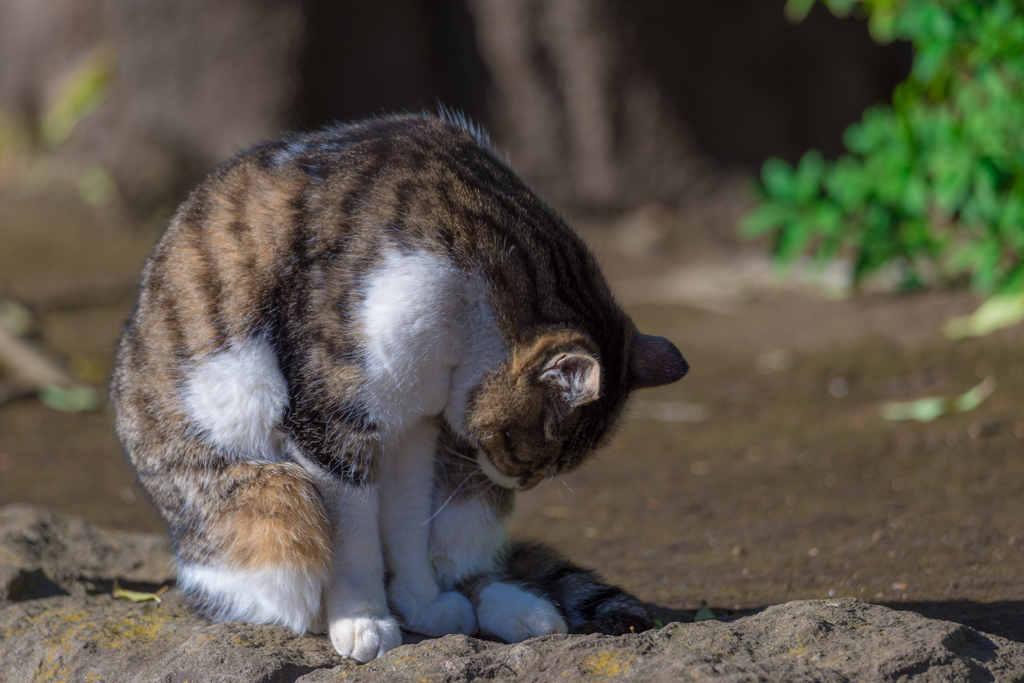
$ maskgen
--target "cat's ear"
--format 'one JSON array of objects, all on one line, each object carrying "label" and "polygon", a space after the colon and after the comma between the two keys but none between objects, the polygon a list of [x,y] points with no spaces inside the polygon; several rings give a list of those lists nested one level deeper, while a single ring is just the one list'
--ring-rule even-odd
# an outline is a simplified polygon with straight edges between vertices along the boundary
[{"label": "cat's ear", "polygon": [[598,399],[600,395],[601,367],[597,360],[586,353],[557,353],[547,361],[537,380],[548,389],[548,399],[545,404],[544,427],[545,436],[550,441],[555,441],[560,438],[567,421],[575,408]]},{"label": "cat's ear", "polygon": [[568,409],[574,408],[598,399],[600,395],[601,371],[600,363],[590,355],[579,353],[558,353],[546,363],[539,376],[539,381],[556,390]]},{"label": "cat's ear", "polygon": [[689,367],[686,361],[673,343],[664,338],[634,332],[630,364],[631,376],[630,390],[663,385],[675,382],[687,374]]}]

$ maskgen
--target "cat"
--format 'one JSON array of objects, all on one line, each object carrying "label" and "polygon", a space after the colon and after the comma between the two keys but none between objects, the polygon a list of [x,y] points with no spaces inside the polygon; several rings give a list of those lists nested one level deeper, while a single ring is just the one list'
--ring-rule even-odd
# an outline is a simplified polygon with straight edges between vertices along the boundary
[{"label": "cat", "polygon": [[[631,390],[677,381],[689,368],[671,341],[640,334],[615,301],[594,258],[575,233],[494,154],[484,133],[455,116],[404,115],[378,118],[258,145],[215,170],[183,201],[144,267],[138,301],[119,342],[111,390],[118,432],[142,486],[168,525],[178,563],[178,584],[198,610],[215,619],[276,623],[300,632],[327,632],[339,654],[366,662],[401,644],[400,626],[427,635],[486,632],[511,641],[601,623],[599,600],[574,614],[571,584],[589,596],[592,589],[640,614],[639,603],[554,556],[532,551],[562,574],[545,585],[530,582],[529,549],[505,544],[504,525],[513,492],[577,467],[606,440]],[[489,489],[470,511],[458,495],[456,460]]]}]

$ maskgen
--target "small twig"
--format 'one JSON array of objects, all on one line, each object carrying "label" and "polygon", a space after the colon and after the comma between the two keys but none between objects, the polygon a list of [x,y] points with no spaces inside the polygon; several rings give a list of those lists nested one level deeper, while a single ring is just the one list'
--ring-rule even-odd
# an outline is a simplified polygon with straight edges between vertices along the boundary
[{"label": "small twig", "polygon": [[0,364],[5,365],[17,381],[37,389],[50,385],[68,388],[76,384],[68,373],[41,351],[12,333],[0,325]]}]

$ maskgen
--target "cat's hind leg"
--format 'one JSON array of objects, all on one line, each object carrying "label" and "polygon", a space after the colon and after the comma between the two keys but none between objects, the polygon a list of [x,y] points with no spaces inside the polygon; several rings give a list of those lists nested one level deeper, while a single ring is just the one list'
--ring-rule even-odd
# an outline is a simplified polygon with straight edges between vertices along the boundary
[{"label": "cat's hind leg", "polygon": [[217,621],[243,621],[283,625],[298,633],[323,631],[322,594],[330,573],[330,534],[324,507],[314,486],[300,466],[290,463],[245,463],[176,474],[191,481],[179,481],[180,489],[205,499],[197,507],[204,511],[188,528],[176,534],[179,553],[178,585],[199,612]]}]

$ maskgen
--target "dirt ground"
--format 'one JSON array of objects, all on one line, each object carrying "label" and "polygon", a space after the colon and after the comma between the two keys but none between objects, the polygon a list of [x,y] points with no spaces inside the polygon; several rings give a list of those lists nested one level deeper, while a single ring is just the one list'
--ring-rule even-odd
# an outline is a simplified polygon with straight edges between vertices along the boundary
[{"label": "dirt ground", "polygon": [[[660,620],[689,619],[702,600],[722,616],[795,599],[851,596],[958,622],[1024,643],[1024,418],[1019,407],[1024,401],[1024,328],[1011,329],[980,339],[948,342],[937,333],[946,318],[971,311],[978,301],[965,292],[872,295],[834,301],[799,292],[766,290],[722,313],[675,305],[626,306],[641,330],[673,339],[691,364],[691,374],[675,385],[636,394],[631,413],[611,443],[581,470],[520,496],[511,533],[546,541],[652,604]],[[37,338],[84,380],[102,387],[121,322],[130,310],[132,282],[156,234],[126,235],[105,230],[99,221],[76,207],[5,199],[0,204],[0,294],[24,300],[38,313]],[[132,483],[132,474],[112,433],[110,410],[75,415],[51,411],[34,398],[20,398],[0,405],[0,503],[30,502],[127,530],[162,530],[161,523]],[[617,250],[608,230],[599,226],[585,233],[596,244],[614,287],[688,263],[704,263],[723,255],[673,248],[648,256]],[[924,423],[890,422],[878,416],[882,401],[961,393],[987,377],[995,378],[995,393],[977,409]]]}]

